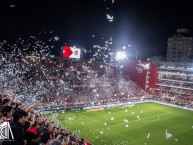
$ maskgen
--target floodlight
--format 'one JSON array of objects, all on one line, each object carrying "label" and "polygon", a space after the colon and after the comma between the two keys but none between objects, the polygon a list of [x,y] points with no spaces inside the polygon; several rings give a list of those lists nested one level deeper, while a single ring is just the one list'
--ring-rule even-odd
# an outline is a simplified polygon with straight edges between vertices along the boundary
[{"label": "floodlight", "polygon": [[117,59],[119,60],[120,59],[125,59],[127,57],[125,52],[121,51],[120,51],[118,53],[117,51],[116,58]]}]

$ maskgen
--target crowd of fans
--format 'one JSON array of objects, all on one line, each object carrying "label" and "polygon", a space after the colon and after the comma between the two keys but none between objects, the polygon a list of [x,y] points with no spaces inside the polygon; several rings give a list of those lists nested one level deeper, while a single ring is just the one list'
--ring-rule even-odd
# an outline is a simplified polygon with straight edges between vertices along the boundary
[{"label": "crowd of fans", "polygon": [[156,92],[159,94],[155,95],[154,95],[153,99],[157,101],[165,102],[167,103],[176,105],[181,106],[187,108],[193,108],[193,96],[187,96],[178,94],[171,92]]},{"label": "crowd of fans", "polygon": [[181,88],[184,89],[182,88],[187,89],[192,89],[193,87],[193,83],[192,82],[188,83],[177,81],[163,80],[159,80],[157,83],[157,84],[170,86],[173,87],[171,86],[176,87],[180,88],[179,89]]},{"label": "crowd of fans", "polygon": [[[38,112],[33,109],[39,105],[40,104],[33,104],[27,107],[23,104],[12,98],[14,97],[8,96],[0,96],[0,123],[2,126],[4,122],[9,122],[13,136],[9,135],[10,137],[7,139],[1,140],[0,143],[3,145],[90,145],[90,143],[82,138],[78,138],[74,133],[68,131],[64,128],[61,127],[57,124],[45,118]],[[6,131],[5,134],[2,134],[6,136]]]},{"label": "crowd of fans", "polygon": [[154,96],[154,99],[158,101],[161,101],[181,106],[188,108],[193,108],[193,85],[192,81],[193,79],[193,75],[191,72],[184,69],[182,70],[168,70],[163,69],[159,70],[157,86],[156,90],[157,90]]},{"label": "crowd of fans", "polygon": [[31,101],[37,100],[42,103],[54,102],[54,104],[67,104],[71,102],[80,102],[84,104],[92,104],[98,102],[105,102],[130,100],[133,97],[140,97],[148,95],[142,89],[128,78],[123,75],[120,71],[119,66],[112,64],[107,64],[100,62],[76,61],[68,61],[48,60],[26,59],[24,58],[20,59],[16,58],[10,62],[12,63],[3,63],[2,71],[3,77],[2,81],[3,87],[2,85],[0,89],[5,90],[12,90],[14,94],[24,102],[27,103]]},{"label": "crowd of fans", "polygon": [[175,71],[169,71],[159,70],[159,74],[158,78],[169,79],[175,80],[188,81],[192,81],[193,79],[193,74],[189,72],[184,73],[186,72]]},{"label": "crowd of fans", "polygon": [[[9,122],[13,133],[14,139],[13,141],[8,140],[4,140],[2,144],[7,145],[33,145],[37,144],[50,145],[68,145],[72,144],[77,145],[89,145],[90,143],[61,127],[54,122],[50,121],[42,116],[40,111],[34,111],[34,107],[39,108],[48,106],[52,109],[51,105],[56,106],[66,106],[64,107],[74,106],[85,107],[115,102],[140,101],[142,98],[147,97],[147,93],[143,90],[120,71],[120,65],[99,62],[79,61],[72,61],[52,59],[45,59],[41,60],[38,58],[29,57],[27,58],[12,58],[11,60],[2,62],[0,69],[0,82],[3,84],[0,87],[1,96],[0,100],[1,106],[0,110],[1,116],[0,123]],[[176,81],[166,81],[160,80],[161,85],[159,85],[153,99],[158,101],[162,101],[186,107],[193,107],[193,97],[192,84],[177,83]],[[178,79],[173,73],[169,75],[166,73],[162,73],[162,78],[169,78],[173,75],[173,80]],[[191,88],[189,89],[178,89],[179,87],[186,88]],[[182,79],[184,79],[184,74],[182,74]]]},{"label": "crowd of fans", "polygon": [[2,62],[0,72],[0,82],[3,84],[0,87],[1,95],[1,121],[0,119],[1,126],[5,121],[10,122],[10,126],[15,140],[5,140],[1,143],[4,145],[33,145],[37,144],[50,145],[68,145],[72,144],[77,145],[89,145],[90,143],[81,138],[77,137],[74,133],[69,131],[48,119],[44,118],[39,110],[35,110],[32,108],[38,108],[46,106],[57,105],[69,107],[69,105],[83,105],[82,107],[114,102],[139,101],[143,96],[147,96],[146,92],[128,78],[121,73],[118,65],[99,62],[77,61],[61,61],[48,59],[40,60],[37,58],[12,58],[11,60]]}]

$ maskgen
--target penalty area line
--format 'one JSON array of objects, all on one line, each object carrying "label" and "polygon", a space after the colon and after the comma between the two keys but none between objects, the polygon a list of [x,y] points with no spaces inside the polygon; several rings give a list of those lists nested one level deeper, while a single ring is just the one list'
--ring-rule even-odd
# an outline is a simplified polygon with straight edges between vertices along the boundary
[{"label": "penalty area line", "polygon": [[104,125],[104,123],[103,123],[91,118],[81,114],[77,114],[79,115],[89,119],[96,122],[101,124]]},{"label": "penalty area line", "polygon": [[[173,112],[170,112],[161,114],[157,115],[151,116],[145,118],[134,120],[127,122],[130,123],[135,122],[143,120],[154,117],[159,116],[159,117],[163,115],[171,114]],[[107,126],[109,127],[113,127],[121,125],[126,124],[125,121],[124,123],[116,124],[117,125]]]}]

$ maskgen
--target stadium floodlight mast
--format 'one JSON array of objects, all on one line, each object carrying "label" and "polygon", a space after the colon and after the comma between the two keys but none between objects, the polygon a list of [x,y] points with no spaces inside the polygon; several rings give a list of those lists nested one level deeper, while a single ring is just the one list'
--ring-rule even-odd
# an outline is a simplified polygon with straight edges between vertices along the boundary
[{"label": "stadium floodlight mast", "polygon": [[118,51],[116,54],[116,60],[121,60],[126,58],[127,56],[125,52],[123,51]]}]

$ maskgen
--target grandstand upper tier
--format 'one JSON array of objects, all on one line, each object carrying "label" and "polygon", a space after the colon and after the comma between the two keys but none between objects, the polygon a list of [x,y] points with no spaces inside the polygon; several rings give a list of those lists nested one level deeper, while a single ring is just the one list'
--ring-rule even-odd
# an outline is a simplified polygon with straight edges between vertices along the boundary
[{"label": "grandstand upper tier", "polygon": [[160,94],[167,93],[184,96],[192,96],[193,92],[193,69],[191,68],[191,64],[181,65],[183,64],[160,63],[156,63],[149,61],[126,61],[121,64],[100,62],[96,61],[91,62],[82,60],[61,60],[54,58],[40,60],[39,58],[33,57],[27,57],[23,58],[13,58],[10,60],[3,60],[1,67],[1,83],[2,81],[1,91],[7,90],[11,90],[16,97],[28,102],[39,101],[43,103],[66,104],[85,104],[89,105],[102,102],[112,102],[134,100],[149,96],[146,94]]},{"label": "grandstand upper tier", "polygon": [[67,60],[47,59],[41,60],[38,58],[30,57],[25,58],[14,58],[8,61],[4,61],[1,66],[1,73],[3,77],[1,79],[3,86],[1,86],[1,90],[11,90],[16,97],[16,98],[20,98],[23,102],[28,102],[39,101],[43,103],[66,104],[84,104],[91,105],[99,102],[112,102],[134,100],[138,99],[139,101],[141,97],[147,96],[147,93],[138,85],[129,78],[128,75],[124,75],[121,70],[119,65],[110,63],[97,62],[81,61],[82,60],[76,61]]}]

